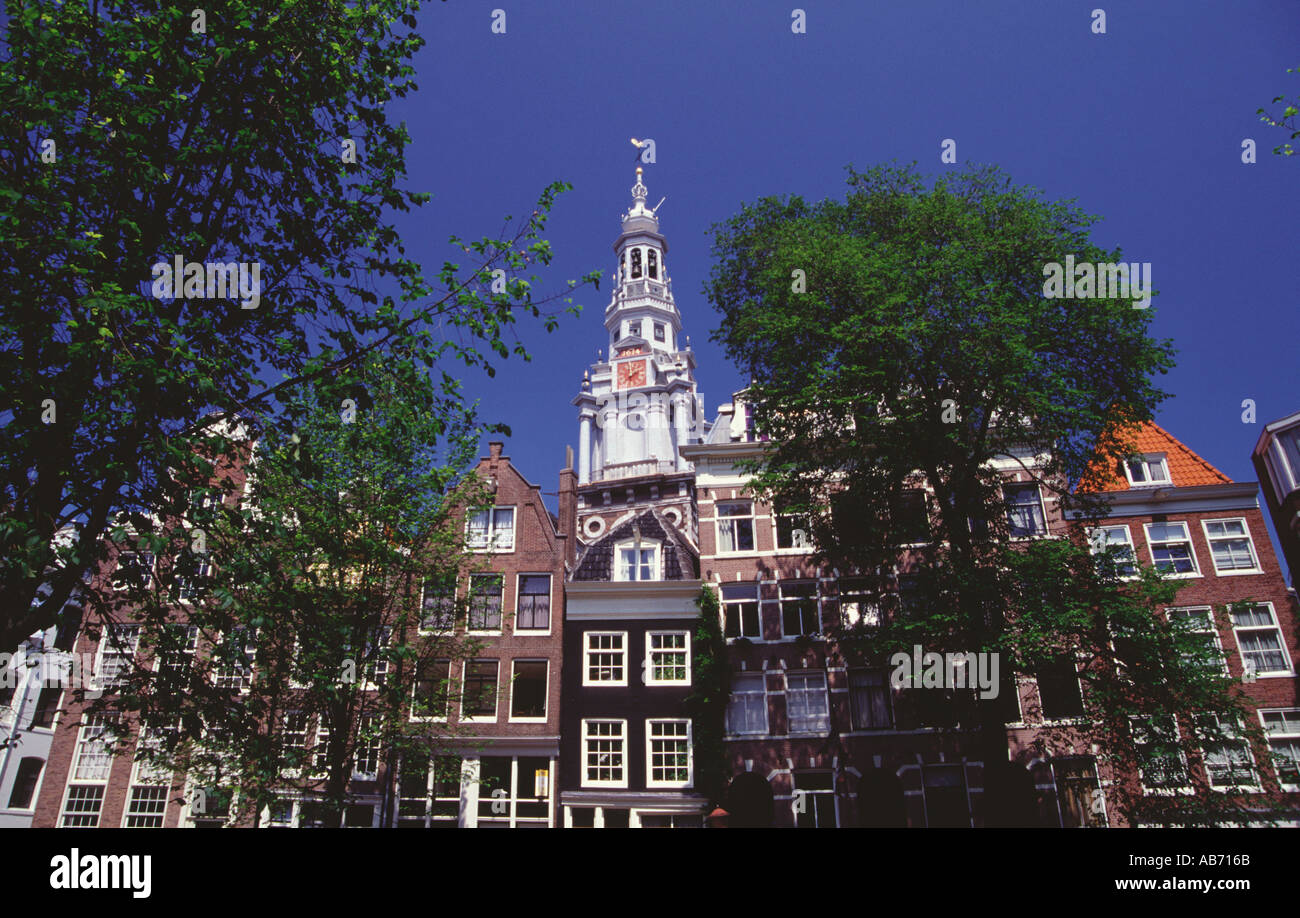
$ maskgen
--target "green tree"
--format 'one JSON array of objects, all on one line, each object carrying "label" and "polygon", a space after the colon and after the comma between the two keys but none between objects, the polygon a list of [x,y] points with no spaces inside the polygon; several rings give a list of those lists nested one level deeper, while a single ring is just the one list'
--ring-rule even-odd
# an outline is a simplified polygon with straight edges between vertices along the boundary
[{"label": "green tree", "polygon": [[[1267,125],[1291,131],[1289,139],[1276,146],[1273,151],[1277,155],[1293,156],[1295,152],[1291,142],[1300,137],[1300,125],[1297,121],[1297,116],[1300,116],[1300,97],[1288,100],[1285,94],[1273,97],[1272,104],[1284,106],[1280,113],[1274,114],[1262,107],[1257,110],[1261,121]],[[1300,67],[1288,68],[1287,72],[1300,74]]]},{"label": "green tree", "polygon": [[708,809],[720,804],[725,793],[728,771],[724,738],[726,730],[726,711],[730,693],[730,666],[720,623],[721,615],[717,595],[711,587],[704,587],[697,601],[701,611],[693,639],[692,690],[685,703],[691,717],[695,776],[694,787],[708,799]]},{"label": "green tree", "polygon": [[[0,94],[6,114],[0,148],[0,277],[8,297],[0,321],[0,507],[0,646],[10,646],[55,621],[74,589],[105,557],[104,534],[120,519],[145,533],[155,515],[180,513],[186,490],[237,448],[214,429],[215,422],[276,411],[278,395],[297,381],[337,373],[370,352],[403,353],[426,367],[462,363],[487,370],[511,353],[526,355],[515,330],[526,316],[553,327],[567,289],[538,296],[526,272],[551,262],[551,247],[541,235],[561,182],[547,187],[531,214],[476,242],[450,237],[456,258],[431,274],[409,255],[392,219],[431,197],[405,188],[407,130],[389,115],[390,104],[416,88],[411,58],[424,42],[415,30],[417,3],[394,0],[363,4],[235,0],[197,9],[144,0],[86,3],[7,3],[6,34],[0,53]],[[258,299],[220,299],[215,272],[165,296],[154,267],[183,263],[240,263],[259,270]],[[56,546],[54,534],[72,528],[78,537]],[[596,271],[566,289],[595,281]]]},{"label": "green tree", "polygon": [[[94,708],[145,724],[149,757],[166,771],[179,770],[210,797],[218,786],[238,787],[242,814],[253,819],[287,792],[304,795],[316,821],[338,826],[349,801],[355,772],[378,775],[406,755],[426,761],[442,751],[449,734],[446,724],[412,720],[413,707],[446,699],[446,675],[433,661],[464,660],[477,650],[475,642],[456,633],[454,591],[440,606],[437,585],[463,575],[474,557],[465,551],[464,511],[487,498],[472,470],[481,429],[453,386],[440,387],[412,361],[371,357],[344,375],[289,391],[286,426],[259,429],[246,495],[190,514],[146,539],[121,532],[122,541],[151,548],[160,558],[156,577],[119,595],[120,617],[143,625],[142,653],[118,692],[100,698]],[[355,416],[339,407],[346,397],[355,402]],[[194,548],[198,532],[205,550]]]},{"label": "green tree", "polygon": [[[991,167],[971,168],[927,187],[914,168],[882,166],[851,173],[846,201],[763,198],[716,228],[715,265],[706,293],[724,318],[714,337],[750,376],[755,426],[769,442],[764,456],[751,464],[754,491],[808,520],[820,556],[828,565],[869,575],[868,597],[886,613],[884,634],[860,624],[841,637],[873,655],[922,644],[927,651],[1010,654],[1008,557],[1013,518],[1001,484],[1009,470],[1048,491],[1065,507],[1100,516],[1105,502],[1075,487],[1095,461],[1118,462],[1132,446],[1113,432],[1148,418],[1164,395],[1151,381],[1172,366],[1172,347],[1147,335],[1152,313],[1116,291],[1088,299],[1046,295],[1052,263],[1117,263],[1122,254],[1092,245],[1087,234],[1095,219],[1068,203],[1047,202]],[[986,822],[1019,822],[1001,703],[990,697],[965,710],[948,705],[947,715],[974,729],[986,771]],[[1058,627],[1037,633],[1039,652],[1062,649],[1069,635]]]},{"label": "green tree", "polygon": [[[1003,665],[1010,671],[1049,675],[1067,661],[1077,668],[1082,685],[1081,734],[1121,778],[1105,794],[1112,821],[1118,811],[1128,824],[1210,825],[1264,819],[1269,801],[1258,791],[1258,778],[1248,766],[1247,748],[1267,756],[1268,744],[1240,684],[1224,670],[1221,652],[1197,630],[1201,623],[1165,616],[1184,583],[1163,577],[1155,568],[1141,567],[1127,580],[1126,560],[1118,548],[1096,553],[1077,528],[1070,537],[1005,547],[1001,554],[1007,627],[1001,643]],[[1190,769],[1192,759],[1205,765],[1211,755],[1221,759],[1218,773],[1240,782],[1238,794],[1212,790],[1203,771]],[[1038,739],[1032,753],[1044,759],[1062,753],[1045,734]],[[1142,783],[1175,791],[1169,795],[1144,793]]]}]

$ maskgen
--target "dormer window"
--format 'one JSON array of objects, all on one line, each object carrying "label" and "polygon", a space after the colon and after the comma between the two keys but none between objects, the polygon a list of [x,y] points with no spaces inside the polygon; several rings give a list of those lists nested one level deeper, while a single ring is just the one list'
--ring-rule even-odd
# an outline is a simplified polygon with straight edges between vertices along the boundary
[{"label": "dormer window", "polygon": [[642,259],[640,249],[633,249],[631,255],[631,278],[636,279],[642,277]]},{"label": "dormer window", "polygon": [[1124,467],[1129,483],[1134,486],[1150,486],[1171,484],[1166,457],[1162,454],[1148,454],[1125,461]]},{"label": "dormer window", "polygon": [[646,581],[659,579],[658,543],[642,541],[638,539],[616,545],[616,578],[621,581]]},{"label": "dormer window", "polygon": [[656,250],[650,249],[648,252],[648,275],[650,279],[658,279],[658,262]]}]

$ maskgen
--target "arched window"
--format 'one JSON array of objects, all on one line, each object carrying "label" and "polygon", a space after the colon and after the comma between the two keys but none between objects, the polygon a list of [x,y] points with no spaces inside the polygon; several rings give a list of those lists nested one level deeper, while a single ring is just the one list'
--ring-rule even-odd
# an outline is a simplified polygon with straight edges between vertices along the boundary
[{"label": "arched window", "polygon": [[626,252],[624,252],[620,255],[619,274],[619,280],[621,281],[626,277],[627,265],[627,259]]},{"label": "arched window", "polygon": [[631,267],[631,278],[636,279],[642,277],[642,267],[641,252],[639,248],[632,250]]},{"label": "arched window", "polygon": [[658,264],[657,251],[653,249],[648,249],[648,275],[650,279],[658,279]]}]

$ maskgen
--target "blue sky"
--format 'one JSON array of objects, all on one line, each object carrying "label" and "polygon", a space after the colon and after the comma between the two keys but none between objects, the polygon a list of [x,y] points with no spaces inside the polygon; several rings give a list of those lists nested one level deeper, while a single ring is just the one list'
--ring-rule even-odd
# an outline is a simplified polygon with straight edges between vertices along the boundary
[{"label": "blue sky", "polygon": [[[547,276],[554,287],[591,269],[613,270],[612,244],[635,176],[630,136],[654,138],[658,162],[645,168],[651,203],[668,196],[660,212],[677,302],[700,363],[698,376],[709,414],[744,382],[707,337],[719,321],[701,290],[711,266],[709,227],[760,196],[795,193],[812,200],[844,196],[845,166],[916,160],[927,175],[956,168],[939,163],[941,140],[955,138],[959,163],[998,163],[1012,178],[1102,217],[1092,237],[1102,247],[1120,246],[1129,261],[1152,262],[1156,336],[1175,340],[1178,367],[1160,383],[1175,396],[1160,409],[1160,423],[1236,481],[1255,479],[1249,456],[1263,424],[1298,410],[1300,158],[1272,154],[1285,133],[1261,124],[1255,111],[1281,93],[1300,95],[1300,32],[1300,1],[1146,2],[832,2],[799,0],[807,16],[807,34],[792,34],[791,2],[491,2],[428,3],[419,18],[427,44],[415,61],[421,90],[392,106],[411,131],[410,187],[433,192],[434,201],[400,224],[414,254],[434,269],[448,255],[446,236],[494,234],[504,215],[527,212],[546,183],[561,178],[576,188],[558,199],[547,234],[558,254]],[[512,425],[507,451],[527,477],[553,492],[566,445],[577,443],[577,420],[570,400],[606,337],[600,319],[610,286],[579,296],[585,312],[548,336],[540,327],[524,327],[531,364],[512,359],[495,377],[466,380],[487,418]],[[1091,32],[1091,9],[1106,10],[1106,35]],[[1240,162],[1244,138],[1258,142],[1257,163]],[[506,10],[506,34],[491,33],[492,9]],[[1256,401],[1258,424],[1243,424],[1241,403]]]}]

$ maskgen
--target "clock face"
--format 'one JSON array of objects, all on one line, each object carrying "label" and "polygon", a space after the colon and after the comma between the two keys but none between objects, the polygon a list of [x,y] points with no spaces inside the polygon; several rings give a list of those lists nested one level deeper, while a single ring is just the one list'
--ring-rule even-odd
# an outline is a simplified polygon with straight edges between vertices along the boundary
[{"label": "clock face", "polygon": [[618,388],[624,388],[640,387],[646,385],[646,366],[644,361],[639,360],[621,363],[618,367]]}]

